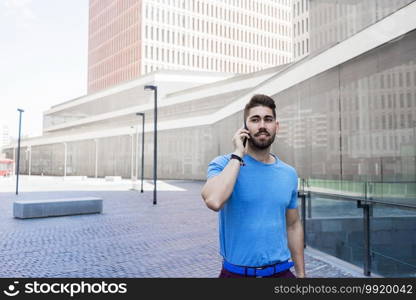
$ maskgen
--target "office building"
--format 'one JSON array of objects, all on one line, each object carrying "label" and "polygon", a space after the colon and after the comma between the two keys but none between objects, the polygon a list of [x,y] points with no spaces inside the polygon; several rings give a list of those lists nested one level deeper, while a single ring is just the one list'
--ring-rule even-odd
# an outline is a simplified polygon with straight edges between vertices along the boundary
[{"label": "office building", "polygon": [[293,58],[292,49],[292,8],[290,0],[273,0],[241,1],[229,0],[221,1],[199,0],[114,0],[108,1],[90,0],[89,29],[88,74],[88,93],[92,93],[135,78],[157,70],[179,70],[236,73],[248,73],[291,62]]}]

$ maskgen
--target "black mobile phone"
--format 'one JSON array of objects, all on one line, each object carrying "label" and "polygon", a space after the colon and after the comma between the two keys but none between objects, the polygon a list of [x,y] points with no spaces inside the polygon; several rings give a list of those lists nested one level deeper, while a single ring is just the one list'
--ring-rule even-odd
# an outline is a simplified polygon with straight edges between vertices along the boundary
[{"label": "black mobile phone", "polygon": [[[247,139],[248,138],[244,138],[243,142],[243,146],[246,147]],[[248,130],[245,119],[244,122],[244,129]]]}]

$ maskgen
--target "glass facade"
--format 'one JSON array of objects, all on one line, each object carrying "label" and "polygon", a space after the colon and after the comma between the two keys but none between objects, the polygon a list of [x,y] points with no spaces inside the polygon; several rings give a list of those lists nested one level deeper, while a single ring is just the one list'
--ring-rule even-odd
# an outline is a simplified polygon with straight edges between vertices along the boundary
[{"label": "glass facade", "polygon": [[[277,103],[281,122],[281,131],[276,150],[283,159],[295,166],[300,177],[306,179],[307,189],[313,192],[307,208],[306,229],[307,244],[363,268],[366,264],[364,208],[357,208],[357,198],[370,200],[369,235],[369,246],[370,272],[389,277],[416,277],[415,248],[416,196],[416,30],[397,39],[273,96]],[[332,46],[412,1],[311,1],[311,42],[313,55]],[[330,195],[343,195],[347,202]],[[320,27],[315,22],[321,22],[328,28]],[[344,17],[336,18],[337,14]]]},{"label": "glass facade", "polygon": [[365,28],[373,24],[392,13],[414,1],[415,0],[310,0],[310,30],[311,54],[315,54],[336,44],[342,41]]},{"label": "glass facade", "polygon": [[[416,206],[415,200],[416,162],[415,156],[416,138],[416,31],[412,31],[393,43],[387,44],[348,62],[273,96],[278,106],[278,117],[281,123],[281,131],[278,137],[277,150],[284,160],[295,166],[300,177],[308,179],[311,185],[333,191],[342,191],[362,195],[366,192],[366,182],[373,183],[368,191],[377,199],[389,202],[405,202]],[[392,188],[396,185],[402,188]]]}]

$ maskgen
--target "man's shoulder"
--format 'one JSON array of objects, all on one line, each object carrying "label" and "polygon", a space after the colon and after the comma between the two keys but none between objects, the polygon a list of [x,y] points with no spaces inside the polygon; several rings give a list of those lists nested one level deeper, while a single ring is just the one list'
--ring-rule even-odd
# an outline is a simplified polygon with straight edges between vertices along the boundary
[{"label": "man's shoulder", "polygon": [[298,177],[296,169],[291,165],[279,159],[280,166],[283,168],[289,173],[296,177]]},{"label": "man's shoulder", "polygon": [[217,175],[225,168],[228,163],[230,159],[230,154],[226,154],[228,155],[223,155],[215,157],[208,165],[207,178],[210,178]]},{"label": "man's shoulder", "polygon": [[221,155],[214,158],[210,163],[211,164],[217,164],[223,166],[227,165],[230,159],[231,155],[231,153],[228,154],[222,155]]}]

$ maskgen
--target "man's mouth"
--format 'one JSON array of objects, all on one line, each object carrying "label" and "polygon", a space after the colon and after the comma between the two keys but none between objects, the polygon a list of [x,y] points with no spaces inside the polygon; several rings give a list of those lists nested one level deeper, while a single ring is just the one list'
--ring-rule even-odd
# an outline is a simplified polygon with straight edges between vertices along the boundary
[{"label": "man's mouth", "polygon": [[267,133],[260,133],[255,136],[269,136],[269,134]]}]

